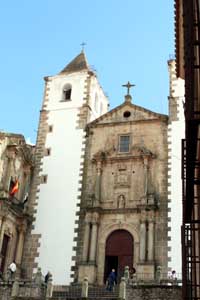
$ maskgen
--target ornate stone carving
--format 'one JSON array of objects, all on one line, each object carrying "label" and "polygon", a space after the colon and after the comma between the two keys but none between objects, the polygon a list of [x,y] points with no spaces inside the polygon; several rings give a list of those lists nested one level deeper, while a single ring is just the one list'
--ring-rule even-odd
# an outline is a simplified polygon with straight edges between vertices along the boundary
[{"label": "ornate stone carving", "polygon": [[117,167],[119,171],[123,171],[127,170],[127,165],[124,163],[119,163]]},{"label": "ornate stone carving", "polygon": [[92,219],[92,223],[94,224],[98,224],[99,222],[99,215],[96,211],[94,214],[93,212]]},{"label": "ornate stone carving", "polygon": [[92,214],[91,213],[87,213],[85,216],[85,223],[87,223],[91,222],[92,218]]},{"label": "ornate stone carving", "polygon": [[115,187],[118,186],[130,186],[130,174],[125,170],[118,170],[118,171],[115,175],[114,181],[115,183]]}]

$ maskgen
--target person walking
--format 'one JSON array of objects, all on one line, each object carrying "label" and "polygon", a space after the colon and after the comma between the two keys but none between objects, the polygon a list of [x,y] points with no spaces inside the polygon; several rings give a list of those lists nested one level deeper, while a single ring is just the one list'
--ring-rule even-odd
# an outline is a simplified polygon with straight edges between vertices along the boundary
[{"label": "person walking", "polygon": [[14,261],[9,265],[8,269],[9,273],[9,279],[12,280],[14,279],[16,270],[17,269],[15,261]]},{"label": "person walking", "polygon": [[107,290],[109,291],[113,291],[114,284],[118,283],[117,282],[117,277],[115,273],[115,269],[112,269],[112,270],[109,275],[107,281]]}]

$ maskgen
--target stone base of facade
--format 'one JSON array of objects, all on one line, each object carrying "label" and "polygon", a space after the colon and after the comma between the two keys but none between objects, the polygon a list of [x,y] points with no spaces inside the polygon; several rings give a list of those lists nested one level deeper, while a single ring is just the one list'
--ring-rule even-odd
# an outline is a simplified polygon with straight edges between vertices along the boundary
[{"label": "stone base of facade", "polygon": [[[62,299],[81,299],[82,292],[79,285],[78,287],[71,286],[53,286],[53,291],[49,296],[47,292],[49,290],[42,284],[37,284],[34,282],[25,282],[4,283],[0,282],[0,294],[1,300],[30,300],[30,296],[32,300],[45,300],[43,299],[55,300],[59,298]],[[126,288],[126,299],[129,300],[135,299],[140,300],[146,299],[151,300],[160,300],[158,299],[167,300],[182,300],[182,287],[171,283],[171,285],[168,284],[163,285],[153,284],[149,285],[145,284],[139,285],[128,285]],[[105,300],[105,296],[110,297],[114,300],[120,299],[120,287],[113,292],[112,293],[112,297],[109,292],[105,290],[105,287],[95,286],[97,287],[89,287],[90,291],[94,294],[93,298],[86,297],[85,299],[92,299]]]},{"label": "stone base of facade", "polygon": [[91,284],[95,284],[97,279],[97,266],[93,263],[90,264],[86,263],[88,264],[83,264],[79,265],[78,282],[83,282],[84,278],[86,277],[88,278],[88,282]]}]

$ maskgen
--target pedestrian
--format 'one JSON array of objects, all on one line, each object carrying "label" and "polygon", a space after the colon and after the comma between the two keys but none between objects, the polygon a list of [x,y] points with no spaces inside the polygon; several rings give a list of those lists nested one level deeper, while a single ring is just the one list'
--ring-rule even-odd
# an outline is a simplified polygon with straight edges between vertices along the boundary
[{"label": "pedestrian", "polygon": [[112,269],[112,270],[109,275],[107,281],[107,288],[105,288],[109,291],[113,291],[114,284],[118,283],[117,282],[117,277],[115,273],[115,269]]},{"label": "pedestrian", "polygon": [[3,274],[1,270],[0,272],[0,280],[3,281],[4,281]]},{"label": "pedestrian", "polygon": [[130,279],[133,279],[135,272],[136,274],[136,270],[133,266],[130,270]]},{"label": "pedestrian", "polygon": [[15,261],[14,261],[9,265],[8,269],[9,273],[9,279],[13,280],[15,276],[16,270],[17,269]]},{"label": "pedestrian", "polygon": [[44,280],[47,285],[50,275],[50,273],[49,270],[45,276],[45,280]]},{"label": "pedestrian", "polygon": [[175,270],[172,270],[171,275],[172,280],[176,281],[175,280],[177,279],[176,272]]}]

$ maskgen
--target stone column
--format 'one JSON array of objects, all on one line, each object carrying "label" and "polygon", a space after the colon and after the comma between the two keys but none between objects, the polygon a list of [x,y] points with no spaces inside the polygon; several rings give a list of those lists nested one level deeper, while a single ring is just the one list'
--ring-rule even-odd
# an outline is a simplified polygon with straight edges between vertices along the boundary
[{"label": "stone column", "polygon": [[153,261],[154,259],[154,222],[152,221],[150,221],[148,225],[148,261]]},{"label": "stone column", "polygon": [[24,239],[25,235],[26,227],[23,223],[19,228],[19,237],[17,247],[16,255],[15,260],[18,267],[21,265],[23,250],[24,243]]},{"label": "stone column", "polygon": [[146,257],[146,222],[142,221],[140,225],[140,261],[145,261]]},{"label": "stone column", "polygon": [[1,255],[2,241],[3,239],[2,233],[3,229],[3,216],[0,216],[0,267],[1,265],[2,258]]},{"label": "stone column", "polygon": [[95,262],[96,260],[96,255],[97,241],[98,225],[98,214],[96,213],[93,215],[92,224],[91,240],[90,243],[90,254],[89,259],[91,262]]},{"label": "stone column", "polygon": [[16,299],[17,295],[18,297],[19,291],[19,283],[17,279],[16,278],[12,286],[11,293],[11,297],[15,299]]},{"label": "stone column", "polygon": [[7,152],[7,156],[8,160],[7,163],[6,172],[3,182],[5,183],[3,184],[6,191],[9,191],[10,180],[12,167],[13,161],[15,157],[15,146],[13,149],[13,147]]},{"label": "stone column", "polygon": [[148,191],[148,158],[144,158],[144,196],[147,197]]},{"label": "stone column", "polygon": [[0,233],[1,231],[1,227],[3,222],[3,218],[0,214]]},{"label": "stone column", "polygon": [[0,230],[0,252],[1,254],[1,250],[3,241],[4,234],[4,230],[5,216],[1,216],[0,219],[0,225],[1,223]]},{"label": "stone column", "polygon": [[82,283],[81,296],[82,299],[87,299],[88,297],[88,279],[89,278],[85,277]]},{"label": "stone column", "polygon": [[95,191],[95,199],[100,202],[101,200],[101,183],[102,169],[101,162],[97,162],[97,166],[96,169],[97,173],[96,176]]},{"label": "stone column", "polygon": [[117,299],[124,300],[126,299],[126,282],[124,277],[122,277],[121,280],[119,287],[119,298]]},{"label": "stone column", "polygon": [[83,251],[83,255],[82,257],[84,262],[87,262],[88,260],[89,244],[90,233],[90,229],[91,215],[89,214],[87,214],[85,218],[85,227],[84,238]]}]

